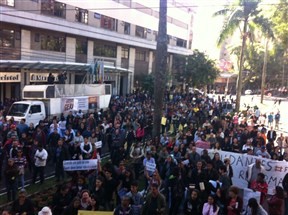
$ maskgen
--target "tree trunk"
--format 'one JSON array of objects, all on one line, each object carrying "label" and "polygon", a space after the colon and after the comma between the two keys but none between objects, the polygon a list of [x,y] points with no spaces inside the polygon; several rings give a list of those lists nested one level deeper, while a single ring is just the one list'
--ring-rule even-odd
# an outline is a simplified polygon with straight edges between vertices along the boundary
[{"label": "tree trunk", "polygon": [[161,122],[163,107],[163,100],[165,89],[167,77],[166,78],[167,68],[167,0],[160,0],[160,7],[159,22],[157,42],[156,53],[156,65],[155,69],[154,94],[154,104],[153,127],[153,138],[158,137],[158,141],[160,136]]},{"label": "tree trunk", "polygon": [[264,94],[265,85],[266,81],[267,63],[268,47],[269,40],[267,37],[265,46],[264,61],[262,73],[261,88],[261,101],[260,99],[261,104],[263,104]]},{"label": "tree trunk", "polygon": [[247,33],[248,17],[246,17],[244,21],[243,32],[242,44],[241,51],[240,59],[239,72],[237,83],[237,87],[236,102],[236,111],[238,112],[240,108],[241,97],[242,91],[242,76],[244,60],[244,54],[246,46]]}]

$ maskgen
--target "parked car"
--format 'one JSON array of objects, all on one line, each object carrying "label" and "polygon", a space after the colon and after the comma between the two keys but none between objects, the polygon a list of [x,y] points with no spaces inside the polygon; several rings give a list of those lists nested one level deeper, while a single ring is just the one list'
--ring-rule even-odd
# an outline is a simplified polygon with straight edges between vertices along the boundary
[{"label": "parked car", "polygon": [[246,90],[245,90],[244,94],[247,95],[251,95],[252,94],[252,90],[248,89]]}]

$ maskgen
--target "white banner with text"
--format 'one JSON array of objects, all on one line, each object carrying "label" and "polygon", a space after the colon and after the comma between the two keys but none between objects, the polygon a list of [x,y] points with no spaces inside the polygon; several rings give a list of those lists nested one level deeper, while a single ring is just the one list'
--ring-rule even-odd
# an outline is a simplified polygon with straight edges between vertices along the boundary
[{"label": "white banner with text", "polygon": [[[232,179],[234,185],[238,186],[240,188],[248,188],[248,183],[246,179],[246,172],[249,165],[256,162],[256,159],[260,159],[262,164],[265,168],[266,181],[268,184],[268,194],[273,194],[276,186],[282,186],[283,179],[288,171],[288,162],[284,161],[278,161],[264,158],[260,157],[242,154],[223,151],[217,151],[220,155],[222,162],[226,158],[230,158],[231,167],[232,165],[234,175]],[[212,159],[216,151],[213,150],[208,150],[209,155]],[[197,152],[201,155],[203,149],[197,148]]]},{"label": "white banner with text", "polygon": [[89,160],[67,160],[63,161],[64,171],[73,171],[86,170],[90,170],[97,169],[97,163],[98,163],[97,159],[91,159]]}]

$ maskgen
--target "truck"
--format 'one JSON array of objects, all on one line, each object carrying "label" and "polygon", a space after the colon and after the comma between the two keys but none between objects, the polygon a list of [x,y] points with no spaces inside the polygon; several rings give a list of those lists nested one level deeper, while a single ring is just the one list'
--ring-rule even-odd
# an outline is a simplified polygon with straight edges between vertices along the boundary
[{"label": "truck", "polygon": [[62,113],[66,114],[71,111],[73,112],[81,110],[84,113],[93,110],[105,109],[109,107],[111,96],[111,85],[107,84],[66,84],[64,85],[57,84],[53,85],[25,85],[22,92],[22,101],[14,102],[7,113],[7,118],[9,121],[13,116],[15,123],[20,123],[21,119],[25,119],[25,123],[29,126],[31,122],[36,126],[40,120],[56,116],[59,117]]}]

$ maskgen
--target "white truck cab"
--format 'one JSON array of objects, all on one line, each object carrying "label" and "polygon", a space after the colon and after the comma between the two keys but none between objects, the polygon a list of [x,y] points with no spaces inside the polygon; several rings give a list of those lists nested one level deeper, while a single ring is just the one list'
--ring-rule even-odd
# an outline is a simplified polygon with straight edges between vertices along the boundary
[{"label": "white truck cab", "polygon": [[11,107],[7,115],[7,117],[9,120],[12,116],[16,122],[20,122],[22,120],[20,119],[25,119],[28,126],[31,122],[35,125],[34,126],[38,125],[38,124],[40,120],[44,120],[46,117],[46,111],[44,103],[41,101],[31,101],[27,100],[29,101],[24,101],[14,102]]}]

